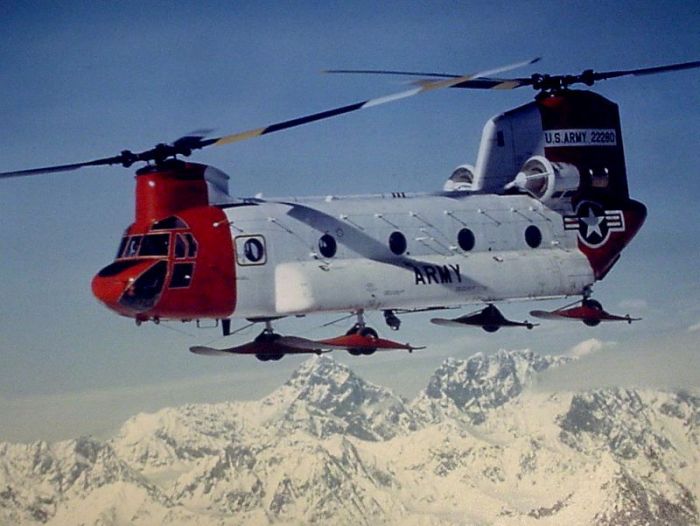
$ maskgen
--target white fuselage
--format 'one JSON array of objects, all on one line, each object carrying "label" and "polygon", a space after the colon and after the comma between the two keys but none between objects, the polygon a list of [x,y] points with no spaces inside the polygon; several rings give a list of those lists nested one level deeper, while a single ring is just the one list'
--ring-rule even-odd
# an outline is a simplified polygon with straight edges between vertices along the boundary
[{"label": "white fuselage", "polygon": [[[528,195],[501,195],[446,192],[439,194],[396,194],[350,197],[253,199],[222,206],[234,241],[237,299],[234,315],[242,317],[270,317],[322,311],[350,311],[384,309],[415,309],[519,299],[537,299],[580,294],[596,280],[586,256],[578,250],[576,232],[564,230],[561,213],[571,210],[553,210]],[[397,254],[402,247],[401,236],[406,242],[405,252]],[[322,236],[327,236],[323,247],[318,246]],[[394,242],[390,247],[389,238],[395,231]],[[537,244],[538,230],[542,240]]]}]

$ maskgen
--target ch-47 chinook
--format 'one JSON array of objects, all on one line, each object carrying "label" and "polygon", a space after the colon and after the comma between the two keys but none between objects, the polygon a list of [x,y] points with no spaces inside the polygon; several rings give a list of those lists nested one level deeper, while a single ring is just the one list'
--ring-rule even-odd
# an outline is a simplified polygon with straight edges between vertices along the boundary
[{"label": "ch-47 chinook", "polygon": [[[410,345],[382,338],[365,323],[365,311],[382,310],[388,326],[397,331],[402,313],[452,308],[469,304],[486,305],[482,310],[453,319],[434,318],[436,325],[475,325],[491,332],[506,326],[534,327],[533,323],[508,321],[494,304],[502,301],[581,297],[578,301],[551,312],[531,311],[532,316],[545,319],[578,320],[593,327],[603,321],[634,321],[634,317],[610,315],[591,295],[593,283],[604,278],[645,221],[646,208],[629,196],[618,105],[591,91],[571,89],[574,84],[592,85],[597,81],[629,75],[638,76],[700,67],[700,61],[640,69],[603,72],[586,71],[577,75],[537,75],[510,79],[494,78],[501,72],[533,63],[538,59],[472,75],[382,71],[338,70],[334,72],[409,75],[417,79],[414,89],[214,139],[193,134],[139,153],[126,150],[118,155],[80,163],[1,173],[0,178],[66,171],[101,165],[147,163],[136,171],[135,219],[125,232],[114,261],[98,272],[91,283],[94,295],[107,307],[138,322],[172,320],[220,319],[224,334],[231,334],[231,319],[237,317],[264,324],[264,331],[252,342],[226,349],[192,347],[199,354],[251,354],[262,360],[277,360],[286,354],[347,350],[353,355],[370,354],[379,349],[416,349]],[[525,86],[538,90],[535,100],[492,118],[485,125],[475,165],[458,167],[439,192],[420,194],[397,193],[343,197],[266,199],[230,197],[227,175],[212,167],[180,160],[198,149],[240,141],[442,88],[511,89]],[[357,320],[346,334],[323,341],[275,334],[271,323],[281,317],[333,312],[351,314]]]}]

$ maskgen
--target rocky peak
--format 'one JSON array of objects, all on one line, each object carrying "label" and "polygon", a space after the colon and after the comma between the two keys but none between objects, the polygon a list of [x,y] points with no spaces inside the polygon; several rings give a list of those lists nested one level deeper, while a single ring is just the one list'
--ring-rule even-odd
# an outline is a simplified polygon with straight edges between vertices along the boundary
[{"label": "rocky peak", "polygon": [[[3,455],[0,465],[0,510],[7,508],[6,523],[45,522],[56,514],[62,503],[69,499],[81,499],[91,492],[116,483],[123,483],[143,490],[157,502],[165,502],[158,490],[116,455],[112,447],[90,437],[82,437],[50,444],[42,441],[29,444],[4,444],[0,449]],[[2,514],[0,514],[0,523],[4,523]]]},{"label": "rocky peak", "polygon": [[446,417],[466,417],[471,423],[478,424],[484,422],[488,410],[502,405],[520,394],[525,386],[534,375],[554,365],[559,365],[565,362],[567,358],[538,355],[529,350],[515,351],[501,350],[492,355],[478,353],[465,360],[450,358],[446,359],[430,378],[428,385],[419,395],[413,403],[413,408],[420,412],[423,420],[430,422],[442,421]]},{"label": "rocky peak", "polygon": [[671,444],[668,439],[655,432],[649,405],[636,390],[620,388],[610,388],[574,394],[567,412],[559,418],[559,424],[562,430],[560,440],[571,447],[580,450],[592,448],[597,444],[603,444],[615,455],[624,459],[631,459],[640,455],[655,459],[660,457],[660,453],[671,448]]},{"label": "rocky peak", "polygon": [[328,357],[314,357],[303,363],[284,385],[263,400],[263,404],[281,409],[281,414],[270,423],[287,431],[291,429],[303,429],[322,438],[335,433],[346,433],[367,440],[383,440],[394,436],[402,431],[416,428],[415,418],[405,401],[390,390],[363,380],[347,367]]}]

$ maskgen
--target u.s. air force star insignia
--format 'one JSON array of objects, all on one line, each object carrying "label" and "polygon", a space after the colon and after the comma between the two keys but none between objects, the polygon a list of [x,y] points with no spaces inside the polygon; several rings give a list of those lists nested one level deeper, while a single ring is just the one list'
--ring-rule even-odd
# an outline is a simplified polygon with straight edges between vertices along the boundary
[{"label": "u.s. air force star insignia", "polygon": [[564,226],[565,230],[577,230],[579,239],[585,244],[592,248],[596,248],[604,244],[609,237],[611,232],[625,231],[624,216],[621,210],[605,210],[600,204],[589,201],[583,201],[577,206],[575,215],[563,216]]}]

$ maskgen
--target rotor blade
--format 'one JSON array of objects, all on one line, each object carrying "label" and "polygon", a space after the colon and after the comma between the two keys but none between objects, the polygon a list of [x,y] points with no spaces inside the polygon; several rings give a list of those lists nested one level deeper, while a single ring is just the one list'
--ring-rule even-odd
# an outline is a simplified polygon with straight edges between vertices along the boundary
[{"label": "rotor blade", "polygon": [[474,79],[459,83],[450,87],[455,88],[480,89],[513,89],[524,86],[528,86],[532,84],[531,78],[524,78],[504,79],[485,77],[482,78]]},{"label": "rotor blade", "polygon": [[529,60],[494,69],[437,81],[428,81],[415,88],[405,91],[359,102],[352,104],[297,118],[272,124],[264,127],[224,136],[214,140],[213,144],[218,146],[237,142],[321,120],[363,109],[399,100],[429,91],[451,87],[470,80],[475,79],[525,66],[539,61],[539,58]]},{"label": "rotor blade", "polygon": [[0,173],[0,179],[3,178],[26,176],[41,174],[62,172],[73,171],[83,167],[105,165],[122,164],[124,159],[120,156],[113,157],[78,163],[52,166],[24,170],[5,172]]},{"label": "rotor blade", "polygon": [[690,62],[680,63],[675,64],[629,70],[610,71],[606,72],[594,73],[595,80],[603,80],[627,75],[638,76],[648,75],[680,70],[691,69],[700,67],[700,61],[694,61]]},{"label": "rotor blade", "polygon": [[400,76],[425,77],[448,78],[459,78],[461,75],[444,73],[424,72],[414,72],[390,70],[377,70],[365,69],[361,70],[343,69],[335,69],[331,70],[325,70],[321,73],[334,74],[368,74]]},{"label": "rotor blade", "polygon": [[[456,88],[483,89],[512,89],[533,84],[531,78],[525,78],[505,79],[480,76],[480,77],[465,81],[449,87]],[[336,70],[326,70],[322,73],[337,74],[362,74],[379,75],[408,76],[420,79],[413,83],[417,85],[421,85],[430,82],[429,78],[459,78],[460,75],[447,73],[417,72],[390,70],[360,70],[338,69]]]}]

